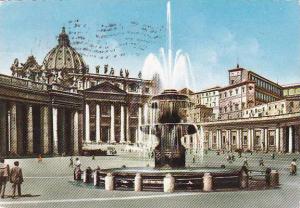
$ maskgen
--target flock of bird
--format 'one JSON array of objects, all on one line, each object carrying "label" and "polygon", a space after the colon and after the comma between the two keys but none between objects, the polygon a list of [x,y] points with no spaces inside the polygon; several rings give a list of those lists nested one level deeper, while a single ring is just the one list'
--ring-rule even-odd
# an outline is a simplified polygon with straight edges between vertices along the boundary
[{"label": "flock of bird", "polygon": [[90,29],[89,25],[81,23],[77,18],[76,20],[69,20],[67,23],[68,32],[73,47],[85,57],[91,57],[101,59],[108,59],[126,56],[127,54],[139,56],[148,49],[151,45],[156,43],[162,39],[164,32],[164,26],[156,26],[147,24],[143,24],[136,21],[131,21],[128,23],[119,24],[115,23],[101,24],[96,26],[96,29]]}]

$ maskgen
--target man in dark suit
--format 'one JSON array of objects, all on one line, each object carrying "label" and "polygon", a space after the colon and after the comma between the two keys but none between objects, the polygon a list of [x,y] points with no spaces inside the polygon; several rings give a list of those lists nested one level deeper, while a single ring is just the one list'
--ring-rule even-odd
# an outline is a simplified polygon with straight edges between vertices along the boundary
[{"label": "man in dark suit", "polygon": [[9,178],[9,165],[4,162],[6,161],[2,158],[0,158],[0,192],[1,198],[4,198],[5,192],[6,184]]},{"label": "man in dark suit", "polygon": [[12,196],[13,199],[15,197],[16,187],[18,190],[18,196],[21,197],[21,185],[23,181],[22,169],[19,167],[19,163],[20,162],[16,161],[14,163],[15,166],[11,169],[10,176],[10,181],[13,185],[12,186],[13,191]]}]

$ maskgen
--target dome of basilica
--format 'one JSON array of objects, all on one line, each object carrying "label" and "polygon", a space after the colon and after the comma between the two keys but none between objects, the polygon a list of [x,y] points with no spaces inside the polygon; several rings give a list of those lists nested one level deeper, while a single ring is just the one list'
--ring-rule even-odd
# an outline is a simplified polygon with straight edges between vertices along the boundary
[{"label": "dome of basilica", "polygon": [[54,71],[60,71],[64,74],[73,73],[84,73],[87,68],[87,67],[82,57],[75,49],[70,46],[70,41],[68,36],[65,31],[65,28],[63,27],[58,39],[58,45],[49,52],[44,59],[43,63],[45,70],[49,72]]}]

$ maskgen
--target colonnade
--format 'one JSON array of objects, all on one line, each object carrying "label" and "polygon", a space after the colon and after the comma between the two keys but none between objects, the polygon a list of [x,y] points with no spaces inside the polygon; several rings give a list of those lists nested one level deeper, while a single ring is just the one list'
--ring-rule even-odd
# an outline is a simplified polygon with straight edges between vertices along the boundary
[{"label": "colonnade", "polygon": [[226,150],[230,151],[238,149],[253,151],[259,151],[266,152],[271,151],[291,153],[300,151],[300,125],[286,125],[288,126],[269,127],[265,127],[231,128],[233,129],[220,128],[210,129],[206,131],[207,138],[204,139],[208,142],[208,146],[210,149],[221,150]]},{"label": "colonnade", "polygon": [[[84,142],[87,144],[95,142],[98,143],[130,143],[132,142],[137,143],[141,143],[143,135],[142,134],[141,128],[144,118],[142,114],[143,108],[142,106],[138,106],[137,111],[137,115],[131,115],[130,108],[126,105],[122,103],[105,103],[97,102],[93,105],[86,103],[85,106],[85,111],[84,115],[85,123],[85,133]],[[91,117],[92,107],[95,107],[95,138],[91,138],[91,122],[92,124]],[[103,105],[109,106],[109,115],[104,115],[101,111],[101,106]],[[100,127],[109,127],[109,132],[103,132]],[[132,126],[135,130],[134,135],[132,133],[130,129]],[[131,125],[131,119],[135,119],[138,120]],[[119,110],[120,114],[116,116],[116,107]],[[116,126],[120,127],[119,128],[117,133]],[[101,135],[105,133],[109,135]],[[104,139],[108,136],[108,140]],[[115,123],[119,120],[118,124]],[[134,139],[130,137],[136,137]],[[106,120],[109,119],[109,122]]]},{"label": "colonnade", "polygon": [[77,110],[71,110],[66,108],[53,106],[45,104],[26,103],[22,102],[0,100],[0,154],[5,156],[10,155],[15,156],[39,154],[79,154],[80,130],[82,127],[79,120],[82,115],[82,113]]}]

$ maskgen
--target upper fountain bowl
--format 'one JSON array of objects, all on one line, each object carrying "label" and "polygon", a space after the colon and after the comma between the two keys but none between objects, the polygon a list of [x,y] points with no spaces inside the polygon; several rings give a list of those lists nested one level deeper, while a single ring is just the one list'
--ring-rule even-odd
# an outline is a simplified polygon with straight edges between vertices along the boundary
[{"label": "upper fountain bowl", "polygon": [[161,94],[154,96],[153,97],[151,101],[151,108],[155,110],[157,117],[156,116],[157,119],[155,123],[186,123],[187,121],[187,111],[190,106],[191,102],[188,96],[178,93],[176,90],[172,89],[166,89],[168,90],[164,90]]}]

